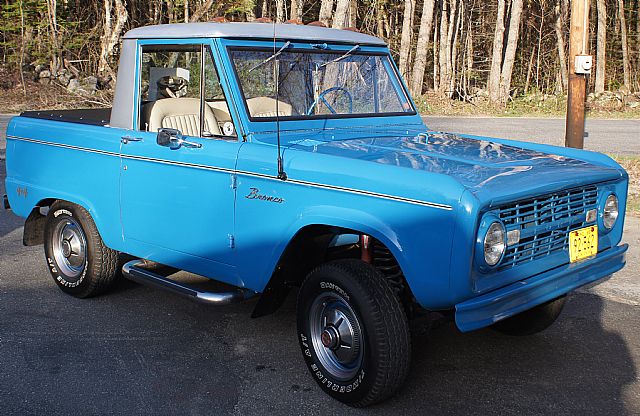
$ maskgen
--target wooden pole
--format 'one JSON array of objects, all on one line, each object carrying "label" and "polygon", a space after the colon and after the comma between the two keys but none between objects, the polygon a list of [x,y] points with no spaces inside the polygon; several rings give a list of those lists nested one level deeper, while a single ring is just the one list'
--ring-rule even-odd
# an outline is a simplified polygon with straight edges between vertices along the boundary
[{"label": "wooden pole", "polygon": [[585,127],[586,75],[575,74],[575,59],[576,55],[586,55],[588,52],[588,38],[589,12],[590,0],[571,0],[571,9],[570,30],[568,99],[566,121],[565,147],[583,148]]}]

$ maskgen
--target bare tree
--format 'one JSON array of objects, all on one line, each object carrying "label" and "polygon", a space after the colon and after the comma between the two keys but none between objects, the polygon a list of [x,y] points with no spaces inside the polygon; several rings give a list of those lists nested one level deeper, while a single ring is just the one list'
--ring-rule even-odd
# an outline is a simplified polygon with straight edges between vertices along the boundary
[{"label": "bare tree", "polygon": [[498,102],[500,98],[500,83],[504,38],[504,33],[505,29],[504,24],[505,6],[505,0],[498,0],[498,4],[494,34],[490,72],[487,84],[490,100],[493,102]]},{"label": "bare tree", "polygon": [[[114,70],[111,67],[109,62],[115,48],[119,41],[121,33],[128,18],[126,7],[124,0],[104,0],[104,13],[103,34],[101,38],[101,49],[98,70],[99,74],[108,74],[114,81],[116,77]],[[115,23],[111,14],[115,11]]]},{"label": "bare tree", "polygon": [[621,41],[621,45],[623,60],[623,80],[625,88],[630,89],[630,71],[628,51],[627,29],[626,22],[624,7],[624,0],[618,0],[618,9],[620,24]]},{"label": "bare tree", "polygon": [[399,69],[402,76],[407,78],[410,58],[410,54],[412,39],[413,18],[414,14],[415,0],[404,0],[404,7],[402,28],[399,58]]},{"label": "bare tree", "polygon": [[348,22],[349,12],[350,0],[337,0],[336,4],[336,8],[333,20],[332,27],[340,29],[344,28]]},{"label": "bare tree", "polygon": [[427,60],[428,48],[433,22],[435,0],[424,0],[419,32],[417,40],[413,71],[411,79],[411,93],[414,95],[420,95],[422,92],[422,88]]},{"label": "bare tree", "polygon": [[565,40],[563,28],[565,23],[568,0],[557,0],[555,8],[556,18],[555,26],[556,40],[560,69],[560,73],[562,86],[562,90],[566,91],[568,87],[568,71],[567,64]]},{"label": "bare tree", "polygon": [[329,27],[334,4],[334,0],[321,0],[321,5],[319,13],[319,21],[325,24],[325,26]]},{"label": "bare tree", "polygon": [[60,55],[60,48],[58,28],[57,17],[57,0],[47,0],[47,11],[49,24],[49,28],[51,47],[51,64],[50,68],[53,74],[56,75],[61,66]]},{"label": "bare tree", "polygon": [[523,8],[523,0],[512,0],[511,5],[510,21],[506,47],[504,55],[504,60],[501,73],[500,88],[500,102],[505,103],[508,98],[510,93],[511,81],[515,59],[516,50],[519,36],[519,29],[521,20],[521,16]]},{"label": "bare tree", "polygon": [[595,92],[600,93],[604,92],[605,88],[606,49],[606,27],[607,23],[606,6],[606,0],[597,0],[597,45],[595,87]]},{"label": "bare tree", "polygon": [[290,7],[290,19],[296,21],[302,21],[302,16],[303,0],[291,0]]},{"label": "bare tree", "polygon": [[285,21],[285,15],[284,0],[276,0],[276,21],[277,23],[281,23]]}]

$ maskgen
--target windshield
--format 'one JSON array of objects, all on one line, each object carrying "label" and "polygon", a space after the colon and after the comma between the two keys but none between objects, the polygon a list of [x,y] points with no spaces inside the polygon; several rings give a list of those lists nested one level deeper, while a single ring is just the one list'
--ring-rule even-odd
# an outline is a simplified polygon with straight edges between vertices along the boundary
[{"label": "windshield", "polygon": [[387,55],[359,52],[357,45],[349,50],[334,52],[290,49],[286,43],[274,56],[274,50],[231,48],[230,53],[251,119],[259,121],[276,117],[301,119],[323,117],[341,117],[369,115],[390,115],[414,113],[414,109],[404,91]]}]

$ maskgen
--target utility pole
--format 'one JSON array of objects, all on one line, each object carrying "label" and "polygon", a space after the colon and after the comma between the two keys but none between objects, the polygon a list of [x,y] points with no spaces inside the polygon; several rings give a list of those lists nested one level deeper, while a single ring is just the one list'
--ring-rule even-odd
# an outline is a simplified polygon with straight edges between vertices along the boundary
[{"label": "utility pole", "polygon": [[585,109],[587,76],[591,71],[592,59],[588,54],[589,12],[590,0],[571,0],[571,15],[570,22],[568,100],[567,108],[565,144],[566,147],[583,148],[585,131]]}]

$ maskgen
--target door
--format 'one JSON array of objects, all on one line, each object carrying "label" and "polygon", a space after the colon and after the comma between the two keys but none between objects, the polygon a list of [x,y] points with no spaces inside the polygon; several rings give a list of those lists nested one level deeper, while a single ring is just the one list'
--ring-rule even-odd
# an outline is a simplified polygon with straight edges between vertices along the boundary
[{"label": "door", "polygon": [[232,180],[238,152],[241,145],[235,134],[235,130],[208,45],[192,44],[171,45],[155,44],[141,44],[139,87],[138,130],[122,138],[120,199],[123,239],[130,254],[234,284],[239,284],[235,273],[233,253],[234,213],[235,191]]}]

